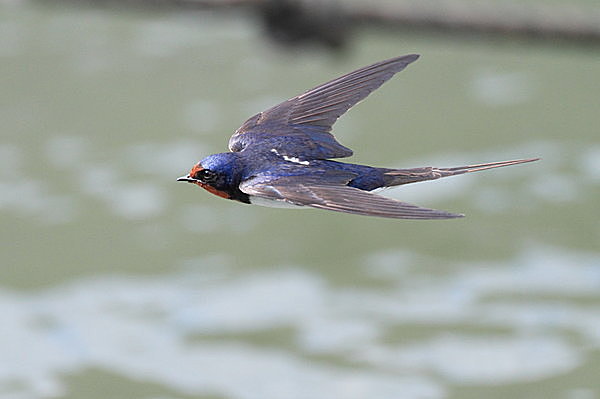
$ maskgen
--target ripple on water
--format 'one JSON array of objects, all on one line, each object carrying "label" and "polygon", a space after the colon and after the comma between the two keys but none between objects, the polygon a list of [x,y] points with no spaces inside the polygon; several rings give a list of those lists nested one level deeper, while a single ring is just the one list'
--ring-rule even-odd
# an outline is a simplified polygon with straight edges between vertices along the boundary
[{"label": "ripple on water", "polygon": [[139,143],[126,148],[122,156],[123,162],[140,174],[155,176],[165,182],[174,183],[176,178],[187,173],[195,163],[197,163],[203,155],[208,155],[208,149],[197,140],[176,140],[178,141],[160,142],[151,142]]},{"label": "ripple on water", "polygon": [[119,172],[115,165],[95,164],[89,162],[85,174],[77,175],[82,192],[99,199],[108,205],[109,209],[117,215],[129,219],[143,219],[157,216],[163,213],[167,206],[167,190],[158,184],[149,181],[139,182],[123,181],[123,172]]},{"label": "ripple on water", "polygon": [[24,160],[19,147],[6,144],[0,147],[0,163],[2,167],[0,184],[11,188],[0,193],[0,207],[16,208],[21,214],[56,223],[70,221],[76,214],[83,196],[91,196],[105,203],[111,212],[122,218],[136,220],[156,217],[162,214],[168,207],[168,184],[176,185],[175,178],[186,173],[202,153],[208,153],[196,142],[181,140],[167,143],[157,142],[138,143],[124,148],[109,160],[100,160],[106,157],[105,152],[93,145],[90,140],[74,136],[56,136],[44,143],[43,150],[49,165],[69,182],[75,181],[79,183],[77,188],[70,193],[52,194],[51,185],[24,176]]},{"label": "ripple on water", "polygon": [[78,210],[76,203],[72,197],[67,195],[59,195],[53,194],[46,183],[33,179],[22,177],[17,180],[5,182],[0,181],[0,208],[20,217],[32,219],[42,223],[55,224],[62,224],[70,222],[76,217]]},{"label": "ripple on water", "polygon": [[521,104],[530,100],[537,94],[533,82],[533,77],[528,74],[520,72],[497,72],[489,70],[480,70],[476,71],[470,82],[470,94],[479,102],[492,107],[516,105]]},{"label": "ripple on water", "polygon": [[[19,367],[0,366],[0,386],[15,380],[23,381],[30,395],[50,395],[65,389],[60,376],[83,369],[105,369],[131,379],[151,380],[186,394],[216,393],[239,399],[295,397],[326,398],[399,397],[444,397],[447,383],[490,385],[534,381],[567,373],[585,362],[590,351],[600,346],[600,311],[592,306],[578,307],[572,297],[584,295],[597,297],[600,287],[600,264],[596,255],[582,256],[548,248],[539,248],[525,251],[507,264],[469,265],[450,275],[412,279],[410,284],[387,288],[355,287],[351,289],[332,286],[316,273],[292,268],[236,274],[227,265],[234,260],[227,256],[193,259],[179,272],[169,276],[128,278],[118,277],[79,281],[39,293],[21,294],[0,290],[0,312],[3,316],[0,358],[18,360]],[[438,327],[427,334],[397,343],[386,338],[392,329],[417,323],[427,332],[430,325]],[[291,331],[287,343],[277,340],[258,346],[244,339],[244,334],[268,333],[274,330]],[[502,334],[459,333],[456,325],[502,328]],[[36,358],[23,358],[17,348],[36,348]],[[310,360],[313,355],[326,355],[336,362]],[[410,267],[397,281],[410,278]],[[516,299],[511,295],[517,291],[526,295]],[[436,334],[440,327],[452,332]],[[340,367],[338,362],[348,363],[352,367]]]},{"label": "ripple on water", "polygon": [[53,136],[46,142],[44,150],[46,157],[52,166],[61,169],[69,169],[75,172],[80,172],[82,167],[89,160],[91,152],[91,142],[82,137],[72,136]]},{"label": "ripple on water", "polygon": [[108,199],[112,210],[117,214],[128,219],[145,219],[159,215],[166,209],[166,203],[167,203],[165,190],[157,185],[149,183],[129,183],[119,187],[113,191]]},{"label": "ripple on water", "polygon": [[582,171],[583,175],[595,182],[597,185],[600,180],[600,144],[595,146],[591,146],[584,150],[580,162],[580,170]]},{"label": "ripple on water", "polygon": [[[187,394],[216,393],[234,398],[358,398],[373,395],[379,398],[397,398],[400,391],[407,397],[442,398],[442,389],[428,377],[416,375],[399,376],[375,370],[347,368],[311,362],[285,349],[255,347],[241,342],[187,341],[186,336],[188,332],[226,331],[239,332],[273,327],[278,325],[295,326],[297,318],[318,323],[313,314],[319,308],[325,292],[319,279],[299,271],[286,270],[273,274],[251,275],[224,281],[217,287],[214,280],[207,284],[206,275],[198,279],[191,273],[164,279],[128,280],[119,278],[81,282],[26,299],[15,294],[1,293],[0,308],[11,307],[6,320],[11,329],[0,343],[0,354],[17,356],[14,348],[21,347],[24,341],[34,341],[38,356],[34,359],[20,359],[20,369],[0,368],[0,383],[15,379],[25,382],[29,395],[55,395],[64,390],[59,376],[77,369],[92,368],[107,369],[133,379],[151,380]],[[52,386],[40,385],[39,381],[53,382]],[[32,326],[31,320],[47,320]],[[148,317],[149,309],[156,310]]]},{"label": "ripple on water", "polygon": [[387,347],[372,349],[365,354],[364,359],[379,366],[386,366],[402,370],[411,369],[432,371],[460,384],[494,384],[527,382],[569,372],[581,364],[581,354],[564,339],[550,336],[538,335],[519,337],[488,336],[484,338],[473,336],[460,336],[446,335],[418,344],[401,346],[395,349]]}]

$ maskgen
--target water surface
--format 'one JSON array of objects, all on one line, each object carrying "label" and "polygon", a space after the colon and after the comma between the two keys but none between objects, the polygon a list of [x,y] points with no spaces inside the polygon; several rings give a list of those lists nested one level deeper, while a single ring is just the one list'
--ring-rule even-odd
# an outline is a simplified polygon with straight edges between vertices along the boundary
[{"label": "water surface", "polygon": [[[548,45],[537,47],[527,43],[461,42],[448,39],[362,32],[344,57],[315,52],[286,53],[267,44],[252,21],[226,17],[43,6],[39,3],[9,2],[0,6],[0,121],[0,207],[2,263],[0,285],[0,397],[13,398],[355,398],[597,398],[600,354],[600,223],[599,57],[594,51]],[[356,150],[352,161],[383,166],[444,166],[541,156],[542,162],[387,191],[395,198],[468,215],[461,220],[427,222],[388,220],[306,210],[265,209],[227,202],[174,180],[207,154],[225,150],[229,135],[250,115],[326,80],[377,60],[415,51],[423,57],[339,121],[334,130],[342,143]]]}]

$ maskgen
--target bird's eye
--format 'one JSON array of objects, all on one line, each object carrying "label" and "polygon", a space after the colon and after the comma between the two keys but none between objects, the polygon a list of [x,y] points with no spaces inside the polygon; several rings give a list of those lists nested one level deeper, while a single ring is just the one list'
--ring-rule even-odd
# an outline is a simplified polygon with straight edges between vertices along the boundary
[{"label": "bird's eye", "polygon": [[203,169],[196,172],[193,177],[198,180],[200,180],[204,182],[211,182],[217,179],[217,174],[214,172],[208,169]]}]

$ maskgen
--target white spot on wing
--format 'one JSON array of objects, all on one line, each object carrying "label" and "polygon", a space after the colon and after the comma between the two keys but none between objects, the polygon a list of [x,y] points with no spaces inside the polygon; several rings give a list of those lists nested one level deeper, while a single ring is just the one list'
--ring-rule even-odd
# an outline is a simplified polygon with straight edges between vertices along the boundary
[{"label": "white spot on wing", "polygon": [[282,157],[285,160],[289,162],[291,162],[303,165],[308,165],[311,163],[308,161],[301,161],[299,158],[295,157],[291,157],[286,155],[282,155],[275,149],[271,149],[270,151],[278,156]]},{"label": "white spot on wing", "polygon": [[283,159],[287,161],[304,165],[308,165],[310,164],[309,161],[301,161],[299,158],[295,157],[289,157],[284,155],[283,158]]}]

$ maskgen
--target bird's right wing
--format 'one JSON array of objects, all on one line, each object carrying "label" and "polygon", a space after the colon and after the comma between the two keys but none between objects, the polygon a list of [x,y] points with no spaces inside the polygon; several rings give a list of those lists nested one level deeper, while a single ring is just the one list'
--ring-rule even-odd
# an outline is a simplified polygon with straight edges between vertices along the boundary
[{"label": "bird's right wing", "polygon": [[321,184],[316,180],[307,179],[302,176],[288,176],[269,181],[259,179],[252,179],[241,184],[239,189],[248,195],[274,200],[283,201],[294,205],[307,206],[322,209],[361,215],[403,219],[445,219],[462,217],[463,215],[421,207],[378,195],[345,185],[335,185]]}]

